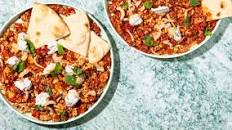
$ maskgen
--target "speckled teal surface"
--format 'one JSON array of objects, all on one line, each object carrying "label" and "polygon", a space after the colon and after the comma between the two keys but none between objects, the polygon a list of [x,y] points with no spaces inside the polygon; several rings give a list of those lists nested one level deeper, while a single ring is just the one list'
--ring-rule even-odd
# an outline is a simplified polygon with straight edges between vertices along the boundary
[{"label": "speckled teal surface", "polygon": [[[109,91],[104,99],[96,109],[86,117],[67,125],[52,127],[37,125],[19,117],[13,112],[0,100],[0,130],[14,129],[19,130],[39,130],[54,129],[91,130],[165,130],[232,130],[232,23],[232,19],[224,19],[216,33],[211,40],[198,50],[187,56],[180,58],[169,60],[160,60],[147,57],[137,53],[122,43],[115,35],[107,22],[105,14],[103,10],[103,0],[56,0],[59,2],[69,3],[75,6],[84,8],[104,24],[113,37],[117,49],[115,49],[116,59],[116,66],[113,83]],[[21,9],[31,4],[32,0],[0,0],[0,26],[11,16],[16,13]]]}]

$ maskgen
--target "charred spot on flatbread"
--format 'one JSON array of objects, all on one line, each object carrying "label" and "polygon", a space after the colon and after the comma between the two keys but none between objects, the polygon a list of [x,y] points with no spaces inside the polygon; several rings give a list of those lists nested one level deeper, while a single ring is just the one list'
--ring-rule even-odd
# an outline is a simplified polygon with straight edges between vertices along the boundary
[{"label": "charred spot on flatbread", "polygon": [[88,26],[90,25],[86,23],[85,26],[87,28],[91,28]]},{"label": "charred spot on flatbread", "polygon": [[89,45],[90,39],[90,25],[88,17],[86,13],[82,11],[78,11],[78,9],[75,14],[67,16],[60,15],[68,26],[70,30],[71,34],[63,39],[60,39],[58,42],[65,48],[81,55],[84,57],[87,57]]},{"label": "charred spot on flatbread", "polygon": [[58,37],[62,36],[62,29],[56,26],[54,26],[51,30],[53,31],[51,32],[55,35],[54,36]]},{"label": "charred spot on flatbread", "polygon": [[207,17],[207,21],[216,20],[221,19],[227,17],[231,17],[232,15],[232,4],[231,0],[202,0],[202,5],[203,11],[206,15]]},{"label": "charred spot on flatbread", "polygon": [[225,2],[223,0],[220,5],[221,8],[223,9],[225,6]]},{"label": "charred spot on flatbread", "polygon": [[98,62],[109,52],[110,48],[109,44],[104,40],[98,36],[95,32],[91,31],[91,39],[89,47],[88,55],[88,59],[90,63],[96,63]]},{"label": "charred spot on flatbread", "polygon": [[39,36],[40,34],[40,32],[36,32],[36,35]]},{"label": "charred spot on flatbread", "polygon": [[27,32],[29,40],[31,40],[34,44],[35,48],[38,48],[43,46],[47,44],[48,42],[57,40],[67,36],[70,34],[69,28],[59,15],[53,10],[46,5],[37,3],[36,2],[33,6],[28,28]]}]

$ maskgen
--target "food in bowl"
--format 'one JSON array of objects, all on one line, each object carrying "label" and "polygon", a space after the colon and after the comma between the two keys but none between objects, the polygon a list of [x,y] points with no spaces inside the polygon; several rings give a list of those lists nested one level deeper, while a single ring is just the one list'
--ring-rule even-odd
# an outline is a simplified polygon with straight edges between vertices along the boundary
[{"label": "food in bowl", "polygon": [[102,39],[100,27],[83,11],[75,9],[71,7],[56,4],[50,5],[35,3],[32,8],[22,13],[20,17],[15,22],[9,26],[0,38],[0,89],[3,96],[13,107],[22,113],[29,114],[35,118],[42,121],[62,122],[78,116],[85,113],[89,109],[96,103],[103,92],[111,77],[112,60],[110,48],[110,43]]},{"label": "food in bowl", "polygon": [[121,37],[125,40],[128,45],[137,49],[147,54],[158,55],[169,55],[182,54],[188,52],[192,47],[200,45],[206,38],[211,36],[214,29],[218,21],[214,19],[207,19],[208,13],[207,15],[201,5],[201,0],[135,0],[107,0],[107,6],[108,14],[111,22],[114,28]]}]

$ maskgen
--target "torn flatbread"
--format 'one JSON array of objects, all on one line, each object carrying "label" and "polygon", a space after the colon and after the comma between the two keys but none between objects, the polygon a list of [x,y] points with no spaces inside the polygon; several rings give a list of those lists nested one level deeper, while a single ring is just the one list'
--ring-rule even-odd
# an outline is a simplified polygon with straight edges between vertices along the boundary
[{"label": "torn flatbread", "polygon": [[91,31],[91,39],[88,52],[88,59],[90,63],[96,63],[102,59],[109,51],[110,49],[110,45],[104,40],[98,36],[97,35],[95,32]]},{"label": "torn flatbread", "polygon": [[207,21],[216,20],[221,19],[227,17],[231,17],[232,15],[232,1],[230,0],[202,0],[202,5],[201,3],[203,10],[203,11],[207,16]]},{"label": "torn flatbread", "polygon": [[62,17],[67,24],[70,30],[71,34],[67,37],[63,39],[61,39],[57,42],[65,48],[69,50],[79,54],[83,56],[83,57],[87,57],[89,44],[90,40],[90,25],[88,17],[85,12],[76,10],[76,13],[69,16],[62,16]]},{"label": "torn flatbread", "polygon": [[62,38],[70,34],[68,26],[66,24],[58,14],[53,10],[46,5],[37,3],[34,3],[29,24],[29,27],[27,32],[29,40],[30,39],[34,44],[36,49],[45,45],[49,42],[57,40]]}]

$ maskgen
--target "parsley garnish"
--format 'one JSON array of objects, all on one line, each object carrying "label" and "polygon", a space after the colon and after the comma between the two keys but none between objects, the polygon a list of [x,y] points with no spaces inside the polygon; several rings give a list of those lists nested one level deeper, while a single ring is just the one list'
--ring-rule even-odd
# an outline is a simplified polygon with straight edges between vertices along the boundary
[{"label": "parsley garnish", "polygon": [[151,9],[153,5],[152,1],[148,0],[144,3],[145,10],[146,9]]},{"label": "parsley garnish", "polygon": [[204,35],[207,37],[208,36],[212,36],[212,32],[211,32],[209,27],[206,27],[204,31]]},{"label": "parsley garnish", "polygon": [[60,114],[62,116],[66,116],[68,113],[65,111],[61,111]]},{"label": "parsley garnish", "polygon": [[193,7],[198,6],[200,5],[200,4],[199,0],[190,0],[190,1],[191,6],[195,6]]},{"label": "parsley garnish", "polygon": [[53,94],[52,90],[48,85],[45,90],[50,96]]},{"label": "parsley garnish", "polygon": [[84,71],[80,68],[79,67],[75,67],[73,70],[75,74],[75,75],[84,77],[85,75]]},{"label": "parsley garnish", "polygon": [[42,109],[42,105],[35,105],[35,109],[38,111]]},{"label": "parsley garnish", "polygon": [[123,7],[124,10],[128,10],[129,8],[129,3],[127,2],[125,2],[122,7]]},{"label": "parsley garnish", "polygon": [[25,68],[25,62],[21,60],[17,63],[17,64],[13,66],[13,70],[15,70],[17,72],[22,72]]},{"label": "parsley garnish", "polygon": [[153,37],[149,36],[144,36],[144,45],[151,47],[158,45],[157,44],[156,42],[155,44]]},{"label": "parsley garnish", "polygon": [[66,75],[64,78],[65,82],[69,85],[74,86],[78,85],[76,81],[76,77],[73,75]]},{"label": "parsley garnish", "polygon": [[62,69],[62,65],[58,62],[57,62],[54,70],[50,73],[52,76],[52,77],[56,77],[60,72],[61,74],[63,67]]},{"label": "parsley garnish", "polygon": [[62,45],[58,44],[57,45],[58,53],[59,55],[63,55],[64,53],[64,49]]},{"label": "parsley garnish", "polygon": [[186,11],[184,15],[184,26],[187,28],[190,26],[191,20],[190,16],[188,16],[188,12]]},{"label": "parsley garnish", "polygon": [[35,46],[34,45],[30,40],[26,39],[25,40],[27,43],[28,49],[30,53],[31,53],[34,57],[36,53],[35,50]]}]

